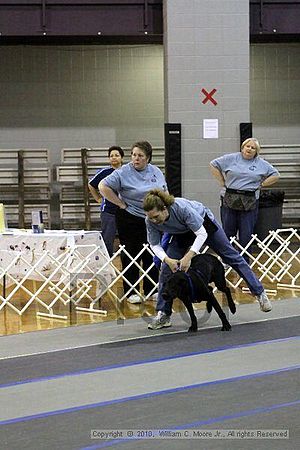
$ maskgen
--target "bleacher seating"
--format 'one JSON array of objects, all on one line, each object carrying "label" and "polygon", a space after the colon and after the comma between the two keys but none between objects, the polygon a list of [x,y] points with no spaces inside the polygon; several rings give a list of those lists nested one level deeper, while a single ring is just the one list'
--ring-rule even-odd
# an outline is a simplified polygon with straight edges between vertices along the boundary
[{"label": "bleacher seating", "polygon": [[272,189],[285,191],[285,197],[283,205],[283,227],[287,228],[291,227],[296,228],[300,228],[300,185],[299,181],[300,177],[300,145],[261,145],[261,156],[264,158],[280,171],[280,178],[277,183],[270,187]]},{"label": "bleacher seating", "polygon": [[47,149],[0,149],[0,200],[5,206],[6,216],[9,227],[19,227],[26,228],[31,227],[31,210],[38,209],[43,211],[44,222],[46,227],[51,227],[50,216],[50,197],[51,169],[49,165],[49,155]]},{"label": "bleacher seating", "polygon": [[[46,228],[85,229],[99,229],[100,225],[99,207],[89,194],[84,185],[101,167],[108,165],[107,148],[99,148],[85,149],[83,158],[82,148],[62,148],[61,153],[61,163],[54,166],[53,171],[49,161],[49,151],[45,149],[0,149],[0,202],[4,204],[9,227],[31,227],[31,209],[42,209]],[[266,159],[280,171],[281,176],[279,182],[270,188],[285,191],[282,226],[286,228],[300,228],[300,145],[262,145],[261,156]],[[152,163],[158,166],[164,173],[164,147],[154,147]],[[126,148],[125,153],[124,163],[130,161],[130,149]],[[82,173],[86,173],[85,180]]]},{"label": "bleacher seating", "polygon": [[[56,182],[59,187],[60,197],[60,210],[61,228],[72,229],[84,228],[87,229],[86,222],[84,190],[83,187],[83,165],[81,148],[63,148],[61,152],[62,163],[55,167]],[[94,148],[92,149],[86,149],[86,158],[88,179],[92,177],[97,171],[100,168],[108,165],[107,148]],[[99,206],[89,194],[88,199],[90,204],[89,208],[90,222],[91,229],[99,229],[100,223],[100,217]],[[153,148],[153,155],[152,162],[164,171],[164,148]],[[124,164],[130,160],[130,149],[125,149]]]}]

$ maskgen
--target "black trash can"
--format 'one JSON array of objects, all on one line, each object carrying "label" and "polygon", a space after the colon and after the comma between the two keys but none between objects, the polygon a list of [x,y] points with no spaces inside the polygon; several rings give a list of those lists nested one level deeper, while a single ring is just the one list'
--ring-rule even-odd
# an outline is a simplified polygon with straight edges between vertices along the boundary
[{"label": "black trash can", "polygon": [[270,230],[274,230],[282,228],[282,211],[285,192],[281,190],[264,190],[260,192],[259,204],[258,217],[254,232],[260,240],[264,239],[269,233]]}]

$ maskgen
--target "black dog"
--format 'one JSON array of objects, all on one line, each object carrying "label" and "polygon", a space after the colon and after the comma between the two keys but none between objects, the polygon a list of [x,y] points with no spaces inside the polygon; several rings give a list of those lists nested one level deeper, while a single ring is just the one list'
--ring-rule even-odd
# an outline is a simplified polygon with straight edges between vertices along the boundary
[{"label": "black dog", "polygon": [[203,301],[207,301],[207,311],[210,313],[213,307],[222,321],[222,331],[232,329],[228,321],[225,314],[222,309],[212,291],[213,290],[209,283],[214,282],[216,287],[221,291],[225,293],[227,298],[229,308],[233,315],[236,311],[236,307],[231,295],[230,289],[226,286],[225,274],[223,265],[215,256],[208,254],[199,254],[192,258],[191,265],[187,272],[179,271],[172,274],[165,284],[162,295],[165,301],[171,304],[175,298],[179,298],[183,302],[189,313],[191,320],[191,325],[188,331],[193,332],[197,331],[198,327],[197,322],[192,303],[197,303]]}]

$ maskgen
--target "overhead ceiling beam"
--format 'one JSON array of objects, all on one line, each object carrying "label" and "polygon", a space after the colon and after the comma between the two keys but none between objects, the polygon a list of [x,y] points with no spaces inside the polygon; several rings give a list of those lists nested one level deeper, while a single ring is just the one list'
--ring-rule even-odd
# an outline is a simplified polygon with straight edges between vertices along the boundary
[{"label": "overhead ceiling beam", "polygon": [[[98,43],[102,44],[111,43],[163,43],[163,0],[28,0],[0,0],[0,44],[11,43],[55,43]],[[293,41],[300,41],[300,0],[249,0],[250,10],[250,38],[252,42]]]},{"label": "overhead ceiling beam", "polygon": [[275,41],[279,42],[290,41],[300,41],[300,0],[250,0],[250,38],[252,42],[271,42]]},{"label": "overhead ceiling beam", "polygon": [[163,29],[162,8],[162,0],[71,0],[67,1],[57,0],[15,0],[7,1],[0,0],[0,43],[21,43],[28,42],[45,43],[63,41],[108,43],[109,42],[145,42],[151,43],[162,42]]}]

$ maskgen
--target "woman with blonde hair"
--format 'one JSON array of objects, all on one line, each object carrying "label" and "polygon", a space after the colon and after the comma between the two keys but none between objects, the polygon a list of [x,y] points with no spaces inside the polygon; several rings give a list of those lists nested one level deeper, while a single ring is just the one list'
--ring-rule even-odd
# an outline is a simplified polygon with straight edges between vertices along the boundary
[{"label": "woman with blonde hair", "polygon": [[[257,220],[260,189],[263,187],[267,187],[277,182],[279,175],[278,171],[271,164],[260,157],[260,146],[259,141],[252,137],[245,140],[240,147],[242,151],[224,155],[211,161],[210,166],[211,173],[219,182],[222,188],[221,193],[221,219],[224,230],[228,238],[238,236],[240,245],[245,248],[250,240]],[[248,261],[247,256],[243,257]]]},{"label": "woman with blonde hair", "polygon": [[[161,295],[165,284],[171,273],[180,270],[187,271],[190,265],[192,257],[198,254],[203,244],[207,245],[239,274],[246,282],[251,292],[256,298],[260,305],[261,310],[265,312],[271,311],[272,306],[262,285],[245,260],[232,246],[220,224],[216,220],[211,210],[199,202],[182,198],[176,198],[160,189],[151,189],[145,197],[143,205],[146,217],[147,238],[153,252],[162,262],[162,267],[159,279],[159,289],[156,309],[158,314],[147,327],[151,329],[157,329],[171,326],[172,305],[166,304]],[[171,237],[167,249],[163,249],[161,245],[161,238],[164,233],[168,233]]]}]

